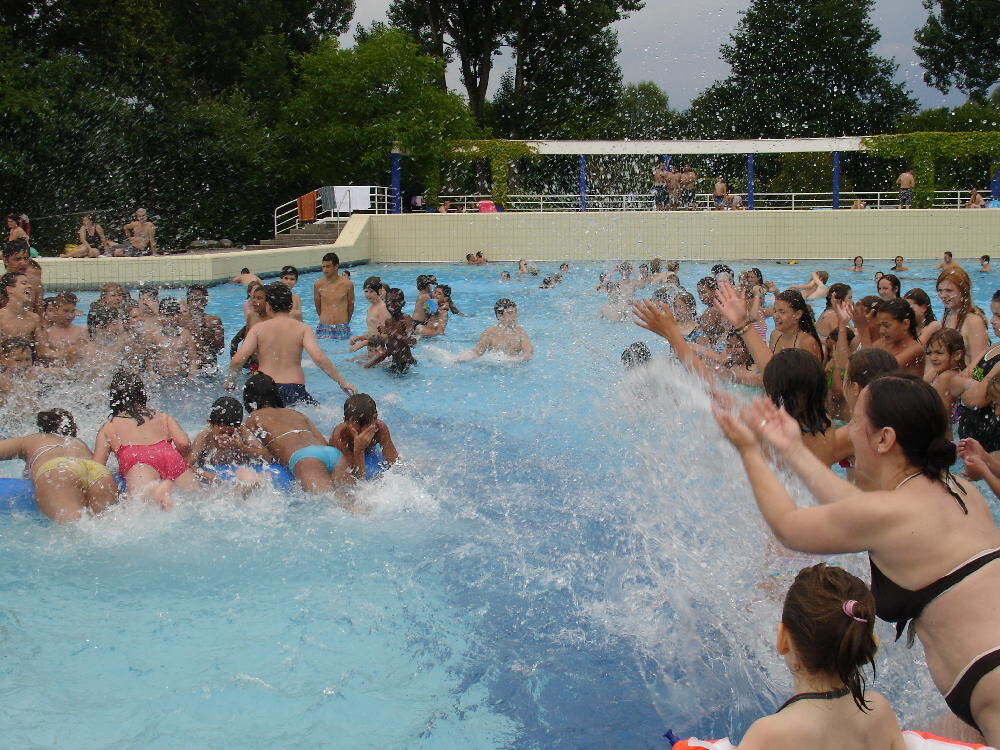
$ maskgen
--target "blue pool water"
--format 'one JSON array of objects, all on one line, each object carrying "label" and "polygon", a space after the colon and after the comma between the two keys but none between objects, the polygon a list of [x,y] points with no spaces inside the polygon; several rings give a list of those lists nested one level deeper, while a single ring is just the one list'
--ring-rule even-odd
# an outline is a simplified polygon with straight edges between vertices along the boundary
[{"label": "blue pool water", "polygon": [[[363,266],[352,270],[357,284],[372,273],[405,290],[412,308],[414,276],[434,271],[469,318],[453,316],[445,336],[415,349],[418,365],[403,378],[350,363],[343,344],[323,344],[349,381],[374,396],[404,458],[397,470],[358,492],[365,514],[349,516],[327,499],[260,491],[243,500],[219,491],[180,500],[171,514],[143,505],[119,505],[104,517],[61,528],[32,515],[0,517],[0,733],[5,747],[90,748],[507,748],[666,747],[662,732],[736,737],[791,687],[771,644],[784,584],[806,560],[772,550],[735,454],[721,442],[701,390],[664,355],[643,373],[624,375],[619,353],[631,341],[644,340],[659,354],[662,342],[631,324],[606,323],[596,317],[604,298],[593,290],[601,266],[577,266],[556,290],[539,290],[540,277],[501,283],[499,266]],[[877,688],[887,693],[911,727],[945,709],[927,677],[918,648],[907,652],[883,625]],[[450,355],[470,348],[493,319],[492,304],[501,296],[513,297],[536,348],[535,359],[517,367],[492,360],[453,365]],[[71,406],[89,441],[106,414],[106,394],[99,389],[54,387],[41,404]],[[209,384],[152,396],[193,435],[220,389]],[[338,389],[310,365],[309,388],[323,403],[307,412],[325,433],[336,423],[343,399]],[[229,336],[240,326],[241,288],[213,288],[209,311],[223,316]],[[807,266],[764,266],[765,275],[782,283],[807,280]],[[925,265],[903,277],[904,287],[934,288]],[[711,264],[683,265],[681,278],[690,290]],[[854,281],[858,298],[873,285],[831,266],[834,280]],[[308,300],[313,274],[300,282],[308,322],[316,322]],[[848,555],[837,562],[861,574],[864,560]],[[7,413],[3,423],[16,434],[24,415]],[[993,289],[977,282],[976,299],[985,306]],[[354,328],[363,328],[364,302],[360,295]]]}]

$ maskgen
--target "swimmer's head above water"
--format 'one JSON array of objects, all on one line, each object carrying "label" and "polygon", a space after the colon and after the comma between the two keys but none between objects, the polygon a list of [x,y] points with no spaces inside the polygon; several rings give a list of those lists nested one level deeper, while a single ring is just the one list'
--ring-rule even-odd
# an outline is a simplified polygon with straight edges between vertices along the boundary
[{"label": "swimmer's head above water", "polygon": [[41,433],[57,435],[69,437],[76,437],[78,428],[73,415],[65,409],[55,408],[50,410],[37,412],[36,423]]}]

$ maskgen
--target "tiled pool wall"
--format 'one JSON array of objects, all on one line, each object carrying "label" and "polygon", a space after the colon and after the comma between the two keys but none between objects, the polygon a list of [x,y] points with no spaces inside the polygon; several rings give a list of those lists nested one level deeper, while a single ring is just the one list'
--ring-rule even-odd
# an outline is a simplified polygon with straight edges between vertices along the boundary
[{"label": "tiled pool wall", "polygon": [[634,212],[354,215],[334,245],[145,258],[41,259],[47,289],[93,289],[110,280],[129,285],[181,286],[222,283],[246,267],[260,275],[273,274],[284,265],[294,265],[302,271],[319,269],[323,254],[334,250],[345,265],[367,262],[463,262],[466,254],[481,251],[492,261],[517,261],[520,257],[538,261],[639,259],[716,260],[848,259],[860,254],[866,258],[935,258],[948,249],[959,259],[1000,256],[1000,210],[885,210]]}]

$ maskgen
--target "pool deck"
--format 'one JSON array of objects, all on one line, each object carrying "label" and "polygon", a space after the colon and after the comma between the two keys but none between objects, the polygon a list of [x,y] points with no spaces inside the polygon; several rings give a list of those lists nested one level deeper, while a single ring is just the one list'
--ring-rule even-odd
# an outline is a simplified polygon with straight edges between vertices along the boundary
[{"label": "pool deck", "polygon": [[241,250],[137,258],[41,259],[46,289],[95,289],[110,280],[131,287],[145,285],[168,286],[213,285],[226,282],[244,267],[261,276],[274,276],[283,265],[294,265],[302,272],[318,270],[324,253],[336,251],[344,267],[365,263],[425,263],[464,262],[465,254],[482,250],[490,261],[598,261],[624,259],[729,260],[759,261],[849,259],[857,255],[873,259],[909,258],[938,258],[948,249],[961,261],[985,254],[1000,258],[1000,210],[916,210],[626,212],[358,215],[351,217],[335,244],[245,251]]}]

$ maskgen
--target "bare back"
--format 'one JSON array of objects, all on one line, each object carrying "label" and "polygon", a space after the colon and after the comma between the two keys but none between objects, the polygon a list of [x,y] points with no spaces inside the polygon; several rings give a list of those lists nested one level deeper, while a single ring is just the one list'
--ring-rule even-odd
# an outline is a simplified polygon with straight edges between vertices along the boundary
[{"label": "bare back", "polygon": [[327,445],[326,439],[306,416],[297,411],[285,408],[263,407],[252,412],[245,424],[247,432],[259,439],[277,460],[286,466],[294,453],[303,448],[311,446]]}]

